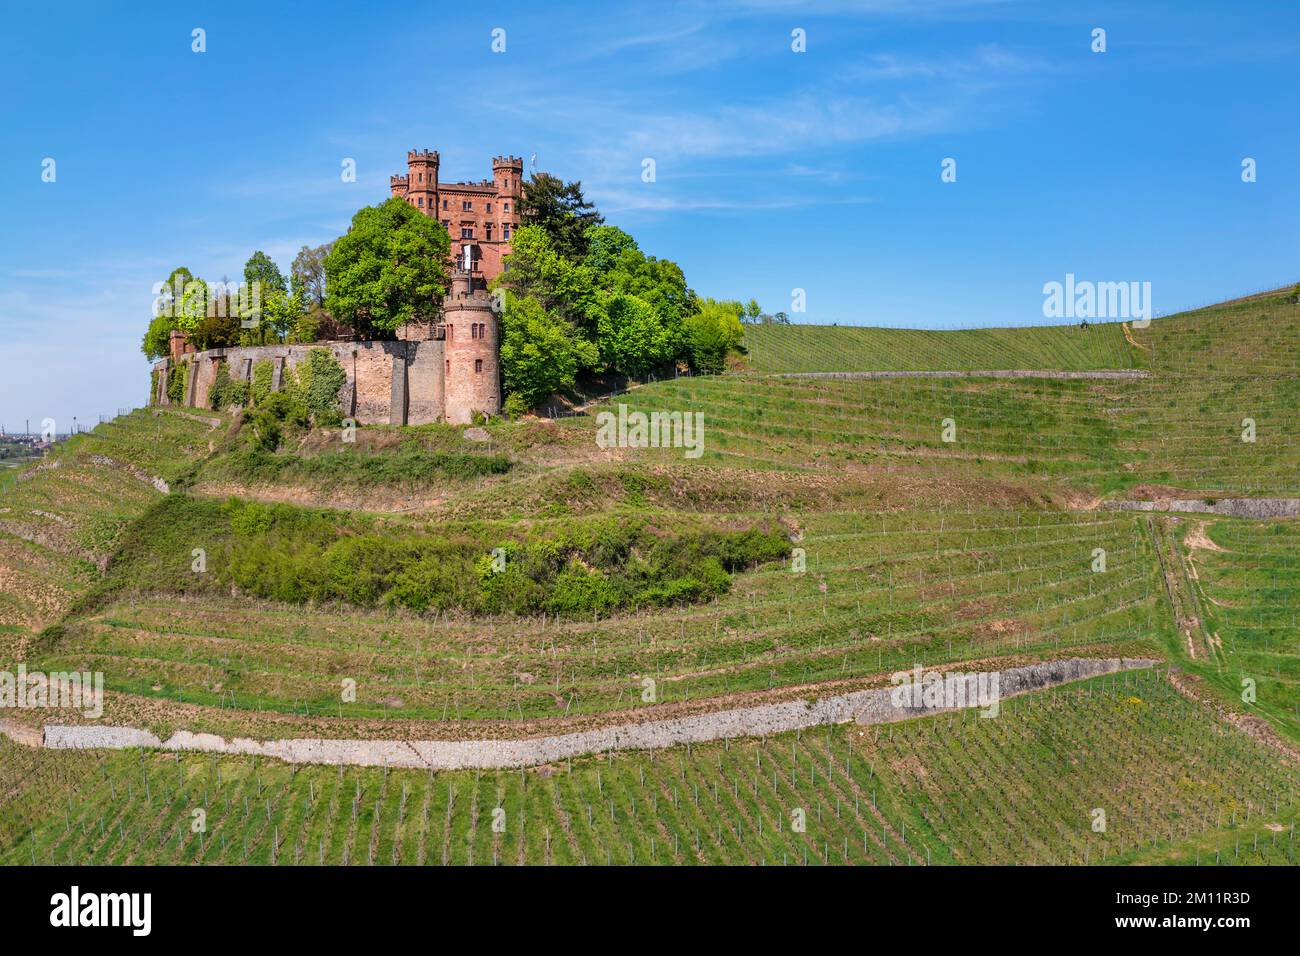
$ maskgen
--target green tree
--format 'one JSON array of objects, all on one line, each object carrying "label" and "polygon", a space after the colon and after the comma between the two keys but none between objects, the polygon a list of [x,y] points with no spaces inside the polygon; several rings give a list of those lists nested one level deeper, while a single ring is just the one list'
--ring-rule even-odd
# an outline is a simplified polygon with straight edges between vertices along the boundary
[{"label": "green tree", "polygon": [[550,235],[540,226],[522,226],[512,239],[512,251],[506,260],[509,268],[497,279],[497,284],[519,298],[531,297],[537,300],[547,312],[557,314],[575,326],[594,336],[598,300],[595,275],[589,267],[574,262],[559,254]]},{"label": "green tree", "polygon": [[708,374],[718,374],[724,371],[726,359],[729,352],[740,349],[744,334],[740,319],[741,310],[738,303],[720,302],[707,298],[701,304],[698,312],[687,319],[686,325],[691,364],[696,371]]},{"label": "green tree", "polygon": [[446,262],[451,247],[447,231],[435,220],[426,216],[396,196],[376,206],[363,208],[353,218],[349,232],[337,240],[326,257],[326,308],[337,320],[351,324],[360,334],[392,334],[405,322],[431,319],[435,314],[447,285]]},{"label": "green tree", "polygon": [[588,252],[588,228],[603,223],[603,218],[583,194],[580,181],[565,182],[547,173],[537,173],[523,184],[522,223],[536,225],[542,228],[550,238],[556,251],[561,255],[575,262],[581,261]]},{"label": "green tree", "polygon": [[256,282],[260,287],[261,293],[264,297],[272,291],[287,291],[288,287],[286,280],[278,265],[265,253],[259,250],[253,253],[247,261],[244,268],[244,281],[252,288]]},{"label": "green tree", "polygon": [[309,309],[324,309],[326,295],[326,284],[325,261],[334,243],[327,243],[316,247],[303,246],[295,257],[291,265],[291,287],[292,291],[302,290],[304,301]]},{"label": "green tree", "polygon": [[672,332],[652,305],[636,295],[619,292],[610,298],[599,321],[598,337],[601,359],[616,370],[632,377],[643,378],[674,357],[676,343]]},{"label": "green tree", "polygon": [[595,348],[562,317],[547,312],[539,301],[531,297],[519,297],[507,292],[504,297],[501,319],[502,337],[500,351],[503,382],[508,395],[506,410],[514,414],[533,408],[553,394],[573,387],[578,369],[592,365],[596,362]]},{"label": "green tree", "polygon": [[757,320],[762,314],[761,305],[752,297],[744,307],[744,314],[751,322]]}]

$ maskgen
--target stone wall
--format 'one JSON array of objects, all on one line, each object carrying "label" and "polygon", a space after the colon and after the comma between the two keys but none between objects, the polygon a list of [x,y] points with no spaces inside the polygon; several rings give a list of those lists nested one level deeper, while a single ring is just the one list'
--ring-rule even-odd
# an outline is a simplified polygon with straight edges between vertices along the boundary
[{"label": "stone wall", "polygon": [[[296,345],[242,346],[186,354],[160,362],[153,368],[164,376],[174,364],[182,364],[191,384],[186,396],[189,407],[208,408],[210,392],[220,366],[225,365],[232,380],[250,381],[255,367],[262,362],[272,362],[274,391],[281,387],[285,369],[294,370],[305,361],[312,348],[328,348],[343,369],[347,380],[339,395],[339,406],[343,416],[355,418],[361,424],[423,424],[442,420],[444,413],[444,349],[442,340],[433,339],[421,341],[383,341],[337,342]],[[161,389],[155,403],[166,404],[165,389]]]},{"label": "stone wall", "polygon": [[[179,730],[165,741],[147,731],[128,727],[46,725],[42,745],[54,749],[112,749],[141,748],[268,756],[291,763],[419,768],[439,770],[516,768],[539,765],[581,755],[611,751],[653,749],[732,738],[762,736],[840,723],[881,724],[946,712],[943,708],[920,709],[895,704],[893,687],[852,692],[811,701],[801,699],[684,717],[609,726],[580,732],[519,739],[385,741],[301,738],[260,741]],[[1163,662],[1153,659],[1071,658],[1011,668],[998,672],[1001,699],[1105,674],[1156,667]]]}]

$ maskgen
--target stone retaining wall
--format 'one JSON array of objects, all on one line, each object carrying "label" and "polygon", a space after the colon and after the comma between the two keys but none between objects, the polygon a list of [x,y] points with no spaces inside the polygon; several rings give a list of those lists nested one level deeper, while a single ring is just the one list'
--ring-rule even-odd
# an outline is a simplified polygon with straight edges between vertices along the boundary
[{"label": "stone retaining wall", "polygon": [[1300,498],[1234,498],[1218,499],[1211,503],[1202,499],[1168,499],[1103,502],[1102,507],[1113,510],[1142,511],[1146,512],[1159,511],[1206,513],[1234,517],[1260,519],[1300,516]]},{"label": "stone retaining wall", "polygon": [[[602,751],[656,749],[737,737],[765,736],[795,730],[854,721],[864,724],[893,722],[955,708],[926,709],[896,706],[893,687],[860,691],[813,701],[799,700],[538,738],[511,740],[417,741],[400,742],[327,739],[288,739],[261,741],[179,731],[164,742],[150,732],[132,728],[95,726],[46,726],[43,746],[55,749],[120,749],[136,747],[168,750],[268,756],[291,763],[414,768],[441,770],[513,768],[531,766]],[[1153,659],[1071,659],[1027,665],[998,672],[1001,698],[1117,671],[1151,667],[1161,663]]]},{"label": "stone retaining wall", "polygon": [[772,373],[771,377],[793,378],[870,379],[913,378],[1019,378],[1130,380],[1149,378],[1150,372],[1138,369],[1122,369],[1118,370],[992,370],[888,371],[828,372],[802,372]]}]

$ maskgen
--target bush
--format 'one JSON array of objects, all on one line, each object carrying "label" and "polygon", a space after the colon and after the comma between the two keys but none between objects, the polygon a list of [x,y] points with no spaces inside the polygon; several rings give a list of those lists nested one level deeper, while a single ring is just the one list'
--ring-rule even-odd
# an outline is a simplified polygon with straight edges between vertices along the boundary
[{"label": "bush", "polygon": [[710,299],[702,304],[699,312],[689,317],[686,322],[688,346],[692,368],[706,374],[719,374],[724,370],[727,354],[740,348],[744,335],[735,303],[716,302]]},{"label": "bush", "polygon": [[233,406],[244,406],[248,404],[250,391],[249,383],[232,379],[227,366],[223,363],[218,368],[214,382],[209,392],[209,399],[210,407],[214,410],[223,410]]},{"label": "bush", "polygon": [[251,396],[253,405],[261,405],[271,393],[273,378],[273,366],[269,360],[263,360],[255,363],[252,369]]},{"label": "bush", "polygon": [[308,353],[306,360],[298,369],[298,386],[309,414],[318,426],[337,426],[342,420],[339,410],[339,392],[347,382],[346,373],[331,351],[325,348],[313,348]]},{"label": "bush", "polygon": [[168,371],[167,386],[167,397],[171,404],[179,405],[184,403],[186,387],[186,366],[177,364]]},{"label": "bush", "polygon": [[[132,532],[133,543],[111,567],[108,586],[165,587],[176,590],[237,588],[252,596],[285,602],[336,601],[366,607],[387,606],[417,612],[456,609],[470,613],[590,615],[594,613],[699,602],[728,591],[732,572],[763,562],[788,558],[790,542],[778,527],[756,527],[734,532],[702,528],[679,534],[664,533],[625,516],[585,521],[559,529],[520,531],[503,540],[499,527],[478,524],[440,525],[433,534],[368,516],[230,499],[223,504],[173,495]],[[196,579],[169,555],[190,553],[186,549],[149,547],[150,540],[198,542],[209,551],[209,574]],[[497,547],[505,550],[504,570],[492,558]]]}]

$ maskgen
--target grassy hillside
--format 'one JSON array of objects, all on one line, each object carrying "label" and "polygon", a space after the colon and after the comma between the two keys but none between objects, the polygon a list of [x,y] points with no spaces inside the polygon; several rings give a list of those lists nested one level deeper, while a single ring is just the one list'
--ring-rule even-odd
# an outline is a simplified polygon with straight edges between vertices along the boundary
[{"label": "grassy hillside", "polygon": [[[1216,721],[1150,672],[1102,679],[1009,701],[998,719],[943,715],[882,728],[834,727],[765,739],[571,761],[533,771],[427,773],[418,771],[288,766],[273,761],[134,753],[45,755],[0,742],[0,785],[20,790],[0,811],[0,864],[226,863],[368,865],[507,864],[615,864],[914,865],[955,863],[1294,862],[1300,771],[1278,763],[1264,746]],[[195,811],[203,811],[204,832],[195,833]],[[1098,809],[1105,813],[1105,830],[1094,829]]]},{"label": "grassy hillside", "polygon": [[1144,353],[1127,343],[1120,323],[1102,323],[1083,329],[1077,326],[1043,326],[1016,328],[933,331],[847,326],[791,325],[746,325],[744,343],[747,353],[747,364],[753,371],[762,373],[951,370],[1083,370],[1144,368]]},{"label": "grassy hillside", "polygon": [[[0,486],[0,649],[34,668],[102,670],[109,722],[250,736],[422,737],[526,735],[882,684],[897,669],[970,664],[969,670],[1062,656],[1156,656],[1180,666],[1179,691],[1154,675],[1107,678],[1015,700],[998,719],[941,716],[878,729],[852,727],[649,754],[616,754],[517,773],[429,773],[297,767],[249,758],[36,752],[0,741],[0,862],[673,863],[1293,862],[1297,764],[1281,754],[1300,739],[1295,541],[1300,523],[1121,512],[1101,507],[1107,497],[1299,495],[1300,314],[1285,296],[1266,296],[1160,320],[1128,337],[1118,325],[938,333],[780,326],[750,327],[748,370],[650,383],[568,419],[489,423],[481,433],[450,426],[360,428],[353,444],[327,428],[296,436],[275,454],[250,452],[234,419],[139,411],[64,446],[48,463]],[[599,447],[595,414],[618,407],[704,414],[704,451]],[[1145,369],[1139,380],[780,378],[774,371]],[[771,533],[781,551],[723,565],[722,550],[756,529]],[[201,841],[186,824],[195,807],[208,810],[209,831]],[[505,578],[488,569],[495,546],[513,549]],[[805,810],[807,832],[790,832],[793,809]],[[343,679],[356,680],[357,701],[341,701]],[[1242,678],[1253,680],[1258,700],[1241,700]],[[500,806],[507,830],[488,825]]]},{"label": "grassy hillside", "polygon": [[57,619],[77,596],[93,586],[128,526],[162,495],[153,479],[175,482],[193,469],[195,461],[207,453],[212,424],[170,413],[153,414],[142,410],[101,425],[56,447],[46,458],[7,478],[0,488],[0,649],[5,660],[12,660],[14,635],[29,635]]},{"label": "grassy hillside", "polygon": [[[104,671],[109,688],[148,697],[303,714],[440,719],[510,719],[599,713],[639,706],[640,679],[651,675],[659,684],[659,704],[853,678],[967,659],[1080,651],[1107,654],[1168,629],[1159,578],[1140,519],[1126,514],[975,510],[968,513],[816,513],[796,517],[806,571],[783,561],[738,574],[729,592],[707,604],[580,618],[385,614],[344,607],[297,608],[203,593],[178,604],[169,594],[126,593],[86,618],[67,624],[65,637],[35,659],[46,670],[81,665]],[[171,575],[191,578],[189,547],[170,548]],[[343,675],[359,681],[358,702],[341,705],[338,690]],[[658,511],[656,522],[684,527],[703,518]],[[763,518],[727,515],[705,521],[750,524]],[[1096,548],[1108,554],[1105,573],[1092,571]],[[163,582],[169,573],[158,567],[145,576]]]}]

